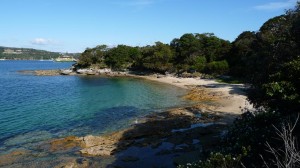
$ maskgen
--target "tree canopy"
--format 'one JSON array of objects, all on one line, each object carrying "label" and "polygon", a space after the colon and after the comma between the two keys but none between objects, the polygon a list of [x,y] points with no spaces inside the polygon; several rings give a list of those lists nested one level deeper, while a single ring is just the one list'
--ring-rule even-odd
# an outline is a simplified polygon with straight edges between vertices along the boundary
[{"label": "tree canopy", "polygon": [[227,59],[231,67],[230,71],[232,75],[243,76],[248,82],[252,84],[252,91],[248,98],[257,106],[261,106],[261,105],[286,113],[297,111],[300,107],[299,87],[300,87],[299,69],[300,65],[299,58],[300,53],[299,36],[299,5],[296,9],[289,11],[284,15],[274,17],[263,24],[259,31],[255,32],[244,32],[234,41],[230,57]]},{"label": "tree canopy", "polygon": [[246,31],[242,33],[231,43],[214,35],[213,33],[187,33],[178,38],[174,38],[168,45],[161,42],[157,42],[153,45],[138,47],[120,45],[110,48],[105,45],[101,45],[94,48],[87,48],[81,55],[78,65],[82,67],[88,67],[92,65],[98,65],[101,67],[109,67],[116,70],[131,69],[148,70],[161,73],[170,72],[179,73],[188,71],[206,73],[214,75],[228,74],[238,78],[242,78],[252,86],[252,91],[248,98],[257,106],[263,105],[276,110],[288,112],[299,109],[299,90],[300,44],[300,30],[299,3],[294,10],[288,10],[286,14],[272,18],[263,24],[257,32]]},{"label": "tree canopy", "polygon": [[195,71],[216,74],[225,74],[228,70],[228,66],[226,58],[231,48],[230,42],[219,38],[211,33],[206,33],[202,34],[185,34],[178,38],[173,39],[168,45],[161,42],[156,42],[155,44],[142,47],[134,47],[123,45],[119,45],[115,47],[109,48],[105,45],[101,45],[91,49],[89,48],[84,51],[81,55],[78,63],[79,67],[88,67],[92,65],[98,64],[118,70],[131,68],[133,69],[148,70],[163,73],[168,72]]},{"label": "tree canopy", "polygon": [[[277,135],[274,126],[279,126],[287,121],[296,117],[300,112],[300,5],[299,1],[294,9],[288,10],[285,14],[270,19],[264,23],[258,31],[244,31],[232,42],[227,41],[217,37],[211,33],[196,34],[190,33],[184,34],[178,38],[174,38],[168,45],[158,41],[153,45],[141,47],[133,47],[121,45],[96,52],[97,48],[89,49],[82,53],[80,60],[81,65],[90,66],[91,64],[104,63],[105,66],[115,69],[121,69],[128,68],[153,71],[163,73],[167,72],[180,73],[189,71],[194,72],[208,73],[216,76],[225,74],[241,79],[249,84],[248,99],[253,103],[255,107],[263,107],[254,112],[250,111],[242,115],[233,125],[229,131],[225,140],[226,146],[221,149],[229,153],[236,154],[238,150],[247,148],[251,149],[242,163],[255,167],[258,167],[265,163],[259,156],[267,153],[264,147],[264,143],[268,142],[272,142],[279,150],[284,151],[281,145],[273,137]],[[299,125],[294,129],[299,131],[294,135],[299,135],[300,127]]]}]

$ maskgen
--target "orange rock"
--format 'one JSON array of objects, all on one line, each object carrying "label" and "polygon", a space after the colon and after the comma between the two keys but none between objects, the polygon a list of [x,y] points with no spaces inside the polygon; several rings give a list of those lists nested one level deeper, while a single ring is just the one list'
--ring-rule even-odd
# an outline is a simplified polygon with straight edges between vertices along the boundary
[{"label": "orange rock", "polygon": [[54,152],[55,151],[62,150],[66,150],[76,147],[80,147],[81,145],[81,138],[79,138],[74,136],[70,136],[65,138],[54,140],[51,142],[50,143],[51,147],[50,145],[50,151]]}]

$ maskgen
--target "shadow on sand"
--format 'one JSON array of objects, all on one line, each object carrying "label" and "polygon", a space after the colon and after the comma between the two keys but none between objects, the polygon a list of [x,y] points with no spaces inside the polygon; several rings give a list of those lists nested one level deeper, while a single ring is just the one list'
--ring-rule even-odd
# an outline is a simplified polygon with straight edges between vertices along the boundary
[{"label": "shadow on sand", "polygon": [[242,84],[228,84],[218,83],[216,84],[208,84],[202,87],[206,88],[210,88],[208,89],[215,88],[228,88],[229,90],[229,94],[233,94],[242,95],[246,96],[248,87]]}]

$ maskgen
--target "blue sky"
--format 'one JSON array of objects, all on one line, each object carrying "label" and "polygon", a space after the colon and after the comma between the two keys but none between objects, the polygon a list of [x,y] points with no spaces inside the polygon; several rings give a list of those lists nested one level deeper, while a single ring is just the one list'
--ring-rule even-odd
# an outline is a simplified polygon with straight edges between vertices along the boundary
[{"label": "blue sky", "polygon": [[221,38],[232,41],[242,32],[247,30],[254,31],[258,30],[264,22],[273,17],[284,13],[285,9],[293,8],[298,0],[209,0],[0,0],[0,46],[32,48],[63,52],[81,52],[88,47],[94,47],[100,44],[106,44],[111,46],[121,44],[136,46],[151,45],[157,41],[168,43],[174,38],[178,38],[185,33],[200,33],[211,32]]}]

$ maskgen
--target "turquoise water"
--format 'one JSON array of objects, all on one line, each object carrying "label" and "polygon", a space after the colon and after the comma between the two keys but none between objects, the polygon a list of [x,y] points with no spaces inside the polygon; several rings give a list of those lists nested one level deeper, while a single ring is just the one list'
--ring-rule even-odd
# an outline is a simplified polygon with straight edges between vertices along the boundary
[{"label": "turquoise water", "polygon": [[0,149],[5,150],[14,147],[20,147],[33,142],[71,135],[83,136],[89,134],[101,134],[128,127],[137,119],[150,113],[160,111],[165,109],[189,103],[180,98],[186,91],[181,89],[167,85],[133,78],[111,78],[84,76],[36,76],[28,74],[22,74],[17,71],[22,70],[51,69],[59,69],[71,67],[71,63],[62,63],[34,61],[0,61]]}]

